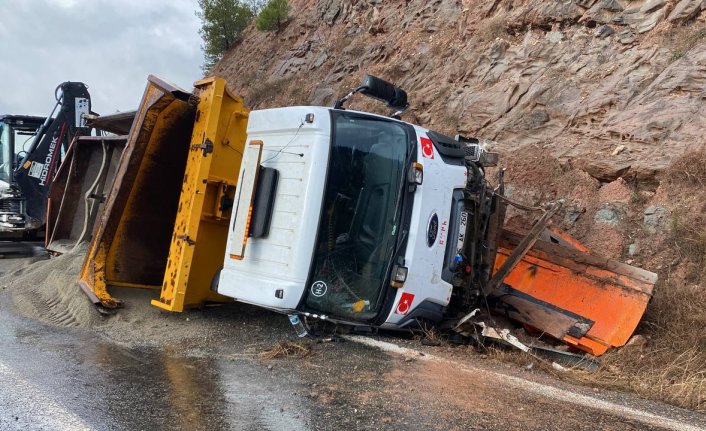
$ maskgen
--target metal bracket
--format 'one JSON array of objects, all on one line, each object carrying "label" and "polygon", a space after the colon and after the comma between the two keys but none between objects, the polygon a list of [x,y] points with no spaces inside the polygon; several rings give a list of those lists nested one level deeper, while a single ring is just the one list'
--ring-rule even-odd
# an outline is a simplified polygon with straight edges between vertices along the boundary
[{"label": "metal bracket", "polygon": [[202,144],[193,144],[191,147],[192,150],[196,150],[200,149],[203,151],[203,155],[204,157],[211,153],[213,153],[214,149],[214,146],[212,142],[207,137]]},{"label": "metal bracket", "polygon": [[563,203],[559,201],[552,204],[545,212],[542,216],[533,226],[527,234],[492,277],[486,286],[486,294],[492,294],[500,285],[503,281],[524,257],[529,251],[538,239],[540,235],[547,225],[552,216],[556,215]]},{"label": "metal bracket", "polygon": [[188,235],[179,235],[175,237],[178,239],[184,240],[188,245],[192,246],[196,244],[196,241],[192,240]]}]

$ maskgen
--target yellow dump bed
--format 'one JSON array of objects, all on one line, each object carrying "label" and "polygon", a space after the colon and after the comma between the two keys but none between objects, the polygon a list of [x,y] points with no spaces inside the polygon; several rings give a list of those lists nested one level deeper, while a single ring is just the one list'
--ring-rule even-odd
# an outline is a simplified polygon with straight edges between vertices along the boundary
[{"label": "yellow dump bed", "polygon": [[242,99],[229,93],[222,78],[208,78],[195,83],[195,95],[180,89],[151,75],[134,121],[103,211],[97,223],[81,273],[80,285],[94,302],[113,309],[121,304],[108,293],[108,286],[144,287],[161,289],[160,299],[152,302],[156,306],[173,312],[206,302],[227,299],[211,291],[210,286],[220,267],[225,250],[229,217],[245,141],[249,111],[244,108]]}]

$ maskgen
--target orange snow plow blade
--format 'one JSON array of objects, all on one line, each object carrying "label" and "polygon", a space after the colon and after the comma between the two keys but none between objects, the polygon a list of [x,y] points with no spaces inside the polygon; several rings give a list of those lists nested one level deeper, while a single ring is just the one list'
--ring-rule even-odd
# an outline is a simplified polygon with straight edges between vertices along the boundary
[{"label": "orange snow plow blade", "polygon": [[[627,342],[637,326],[651,297],[658,276],[654,273],[586,252],[577,247],[568,247],[539,240],[519,262],[499,286],[490,293],[489,299],[493,300],[495,309],[513,319],[562,341],[581,350],[597,356],[603,354],[609,347],[621,347]],[[504,230],[499,245],[494,267],[494,272],[498,270],[522,239],[522,235]]]}]

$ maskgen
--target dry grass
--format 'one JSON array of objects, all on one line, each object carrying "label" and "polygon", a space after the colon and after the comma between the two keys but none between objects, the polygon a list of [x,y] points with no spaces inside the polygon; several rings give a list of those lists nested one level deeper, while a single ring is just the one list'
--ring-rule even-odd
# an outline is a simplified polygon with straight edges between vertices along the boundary
[{"label": "dry grass", "polygon": [[690,198],[688,206],[672,210],[671,225],[662,252],[664,262],[659,281],[655,288],[654,295],[636,333],[646,337],[645,345],[627,346],[607,354],[601,358],[602,368],[595,374],[572,373],[572,377],[584,382],[603,387],[633,391],[641,396],[696,410],[706,411],[706,308],[706,215],[703,206],[706,201],[706,146],[686,154],[675,162],[663,180],[663,184],[674,197],[675,202]]},{"label": "dry grass", "polygon": [[262,108],[274,106],[283,106],[306,105],[309,103],[309,90],[306,80],[295,76],[291,76],[272,81],[260,80],[261,81],[253,80],[249,87],[249,92],[246,98],[249,106],[253,107]]},{"label": "dry grass", "polygon": [[[706,282],[706,208],[701,208],[676,209],[672,213],[672,219],[670,237],[671,245],[678,257],[687,262],[687,267],[686,281],[694,282],[703,286]],[[706,183],[706,145],[697,150],[686,154],[674,162],[668,174],[668,180],[676,188],[691,190],[692,197],[702,194]]]},{"label": "dry grass", "polygon": [[303,80],[299,80],[293,83],[295,84],[289,86],[286,93],[289,100],[287,101],[293,105],[309,105],[309,96],[310,92],[307,86],[307,83]]},{"label": "dry grass", "polygon": [[475,35],[481,43],[491,42],[499,38],[508,37],[508,22],[506,17],[503,13],[482,21]]},{"label": "dry grass", "polygon": [[[586,383],[598,386],[633,391],[641,396],[696,410],[706,411],[706,312],[706,220],[706,214],[692,210],[676,210],[672,211],[672,223],[667,242],[668,254],[674,263],[665,267],[655,288],[654,296],[637,331],[647,342],[643,345],[627,346],[607,354],[601,358],[602,367],[596,374],[572,373],[572,377]],[[702,151],[696,155],[692,153],[677,162],[668,179],[671,188],[697,197],[704,193],[700,185],[706,178],[706,168],[702,164],[706,154]]]},{"label": "dry grass", "polygon": [[672,50],[673,60],[677,60],[685,55],[690,50],[706,38],[706,27],[695,28],[696,26],[692,24],[676,26],[669,31],[665,33],[662,44]]},{"label": "dry grass", "polygon": [[389,81],[393,83],[405,77],[406,73],[400,62],[393,62],[388,66],[386,67],[385,72],[386,72],[383,76]]},{"label": "dry grass", "polygon": [[280,341],[271,348],[261,353],[260,358],[264,360],[269,360],[279,358],[291,358],[300,359],[308,356],[311,354],[312,350],[310,345],[302,342]]},{"label": "dry grass", "polygon": [[282,94],[291,89],[294,79],[290,77],[291,78],[283,78],[272,81],[263,80],[253,80],[247,99],[248,105],[258,107],[268,106],[280,98]]},{"label": "dry grass", "polygon": [[647,344],[643,346],[628,346],[609,353],[603,357],[601,369],[595,373],[572,372],[571,377],[584,383],[606,388],[632,391],[643,397],[666,402],[683,407],[702,411],[706,411],[706,334],[703,330],[706,320],[703,311],[706,306],[706,292],[697,286],[687,286],[669,281],[660,285],[638,332],[647,338]]},{"label": "dry grass", "polygon": [[678,210],[674,210],[672,216],[672,222],[670,238],[675,251],[681,259],[688,262],[687,267],[686,281],[702,284],[706,283],[706,215],[698,213],[689,213]]},{"label": "dry grass", "polygon": [[696,150],[688,153],[674,161],[668,174],[671,182],[680,182],[687,185],[692,185],[706,187],[706,145],[705,145]]},{"label": "dry grass", "polygon": [[436,346],[447,345],[447,339],[437,328],[432,327],[430,328],[422,328],[422,332],[421,343],[428,346]]},{"label": "dry grass", "polygon": [[[645,257],[652,265],[661,264],[660,278],[651,301],[636,333],[645,338],[645,343],[626,346],[609,352],[600,358],[601,366],[597,372],[591,373],[573,370],[567,373],[552,372],[560,377],[603,388],[633,392],[642,397],[657,400],[700,411],[706,411],[706,317],[706,220],[706,147],[699,147],[678,159],[661,180],[673,203],[683,205],[672,212],[671,228],[664,231],[663,242],[654,243],[658,256]],[[491,352],[494,357],[526,365],[528,361],[526,354],[515,358],[512,352]],[[636,213],[641,220],[647,200],[636,191],[630,202],[639,209]],[[656,237],[649,235],[645,241],[661,241]]]}]

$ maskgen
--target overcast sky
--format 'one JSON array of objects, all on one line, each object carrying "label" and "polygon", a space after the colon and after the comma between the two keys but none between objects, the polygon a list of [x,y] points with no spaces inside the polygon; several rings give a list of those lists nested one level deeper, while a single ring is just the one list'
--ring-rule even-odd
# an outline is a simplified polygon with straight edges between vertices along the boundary
[{"label": "overcast sky", "polygon": [[192,83],[201,77],[202,54],[200,50],[199,21],[194,13],[197,8],[196,0],[0,0],[0,114],[47,115],[53,106],[55,86],[65,81],[81,81],[88,85],[94,111],[103,114],[135,109],[142,95],[148,74],[153,74],[188,90],[192,89]]}]

